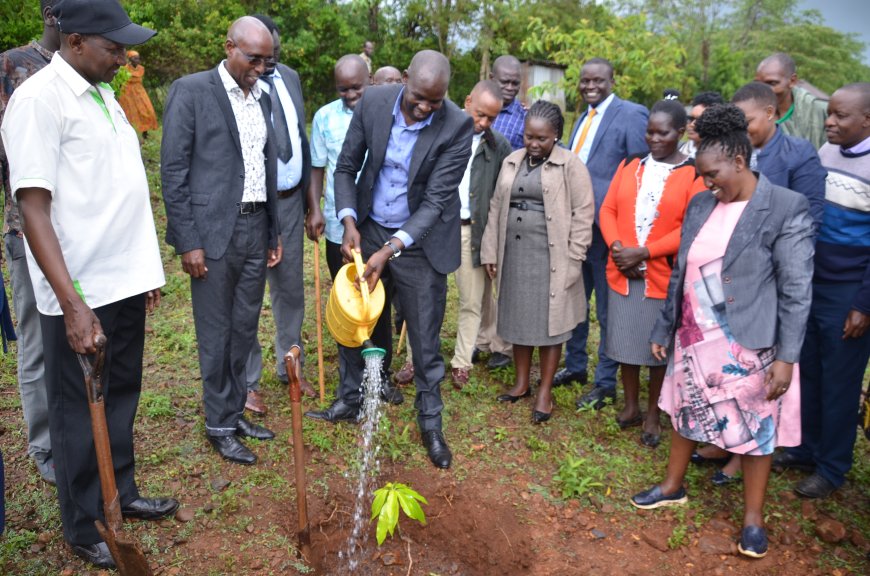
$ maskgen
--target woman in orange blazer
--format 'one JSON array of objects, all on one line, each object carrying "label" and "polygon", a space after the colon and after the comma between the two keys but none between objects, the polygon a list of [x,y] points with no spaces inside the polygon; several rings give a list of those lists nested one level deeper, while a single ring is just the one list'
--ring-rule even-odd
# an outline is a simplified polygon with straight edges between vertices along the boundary
[{"label": "woman in orange blazer", "polygon": [[[600,229],[611,251],[606,271],[609,288],[606,354],[620,363],[626,405],[616,419],[621,428],[643,425],[641,441],[652,448],[659,444],[661,432],[657,402],[666,368],[665,362],[657,360],[650,352],[649,337],[666,296],[671,270],[670,260],[677,254],[680,240],[680,229],[684,213],[692,196],[705,188],[701,179],[697,177],[693,161],[678,149],[687,121],[685,109],[677,100],[662,100],[652,108],[645,137],[650,150],[647,156],[626,158],[617,169],[600,212]],[[648,409],[645,420],[639,408],[640,369],[643,365],[649,367],[649,388]]]}]

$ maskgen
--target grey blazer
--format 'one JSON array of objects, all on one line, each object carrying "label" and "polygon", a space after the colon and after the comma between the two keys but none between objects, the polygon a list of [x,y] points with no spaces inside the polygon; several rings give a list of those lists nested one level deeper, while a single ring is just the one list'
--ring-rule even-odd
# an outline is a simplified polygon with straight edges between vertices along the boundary
[{"label": "grey blazer", "polygon": [[[242,199],[244,180],[244,166],[238,129],[229,99],[219,76],[218,68],[179,78],[171,84],[164,111],[161,159],[161,182],[167,217],[166,241],[180,254],[196,249],[205,249],[206,257],[214,259],[222,257],[229,243],[239,211],[238,204]],[[269,247],[277,248],[276,191],[277,165],[269,97],[259,99],[266,121],[268,136],[265,151],[267,196],[267,209],[270,224]]]},{"label": "grey blazer", "polygon": [[[447,274],[457,269],[460,263],[460,203],[458,188],[470,157],[473,129],[473,120],[449,100],[445,100],[441,108],[434,113],[431,124],[420,131],[411,158],[407,195],[410,217],[402,228],[423,250],[432,267],[440,273]],[[373,205],[373,189],[384,160],[393,122],[393,109],[402,85],[386,85],[369,87],[355,109],[334,174],[336,214],[347,207],[356,210],[358,225],[368,217]]]},{"label": "grey blazer", "polygon": [[[762,349],[777,346],[776,359],[790,363],[798,362],[810,308],[814,247],[814,226],[807,199],[802,195],[772,184],[762,174],[755,191],[739,220],[726,248],[722,270],[722,278],[728,323],[735,338],[742,346],[752,349]],[[672,348],[675,330],[680,321],[687,254],[697,234],[718,202],[711,192],[705,191],[696,195],[690,202],[683,221],[680,247],[670,280],[666,301],[650,338],[650,342]]]}]

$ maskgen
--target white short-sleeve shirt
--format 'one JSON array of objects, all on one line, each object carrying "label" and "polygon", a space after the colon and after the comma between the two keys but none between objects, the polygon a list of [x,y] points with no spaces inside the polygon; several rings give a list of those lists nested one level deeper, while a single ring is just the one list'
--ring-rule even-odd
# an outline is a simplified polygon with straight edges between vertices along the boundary
[{"label": "white short-sleeve shirt", "polygon": [[[22,188],[43,188],[51,193],[51,219],[70,276],[89,307],[96,308],[161,287],[165,282],[145,171],[136,134],[107,84],[93,86],[76,71],[56,52],[50,63],[17,88],[8,104],[0,131],[7,152],[13,196]],[[27,245],[27,258],[38,310],[43,314],[56,316],[62,314],[58,301]]]}]

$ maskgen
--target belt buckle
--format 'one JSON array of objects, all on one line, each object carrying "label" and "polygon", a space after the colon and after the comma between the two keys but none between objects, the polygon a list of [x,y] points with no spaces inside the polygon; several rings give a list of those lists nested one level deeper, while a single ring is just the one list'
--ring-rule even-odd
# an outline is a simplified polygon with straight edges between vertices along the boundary
[{"label": "belt buckle", "polygon": [[239,202],[240,215],[248,215],[253,213],[253,207],[251,202]]},{"label": "belt buckle", "polygon": [[526,201],[525,200],[521,200],[518,204],[518,208],[523,211],[528,211],[528,205]]}]

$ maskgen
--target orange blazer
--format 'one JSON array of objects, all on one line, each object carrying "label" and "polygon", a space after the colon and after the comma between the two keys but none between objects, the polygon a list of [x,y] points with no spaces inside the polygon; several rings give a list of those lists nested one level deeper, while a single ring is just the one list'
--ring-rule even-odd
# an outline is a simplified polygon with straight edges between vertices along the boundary
[{"label": "orange blazer", "polygon": [[[663,193],[657,209],[658,215],[649,234],[646,245],[650,253],[645,278],[645,297],[662,299],[666,298],[671,269],[669,257],[675,256],[679,249],[682,220],[690,200],[697,193],[706,189],[702,179],[697,175],[692,159],[674,169],[666,180]],[[625,247],[639,247],[635,226],[635,211],[638,188],[638,177],[642,177],[644,166],[640,157],[623,159],[616,171],[600,211],[600,229],[608,247],[618,240]],[[624,295],[628,295],[628,280],[618,269],[612,257],[608,257],[606,272],[608,284],[614,291]]]}]

